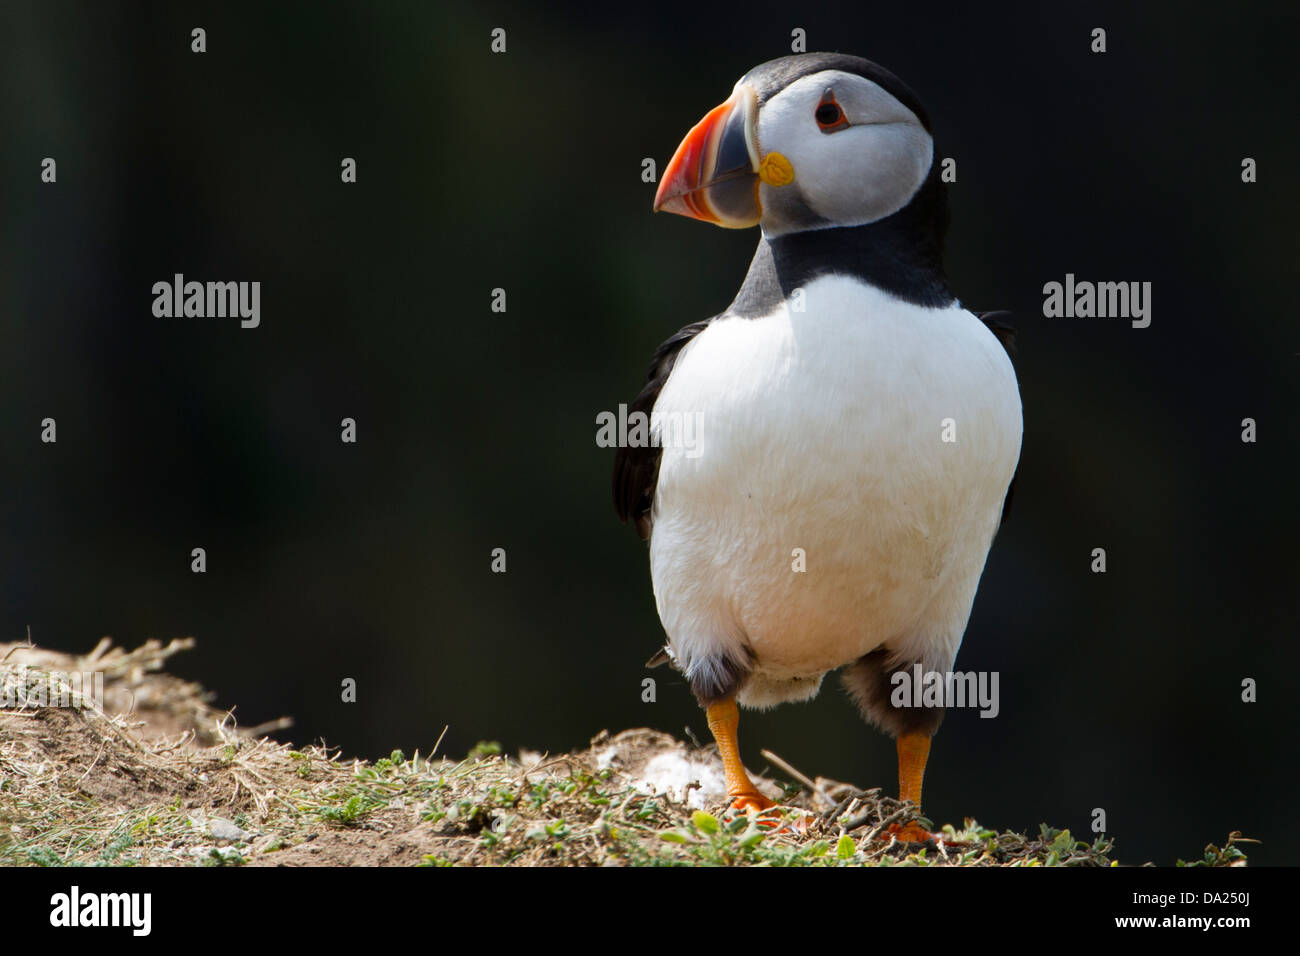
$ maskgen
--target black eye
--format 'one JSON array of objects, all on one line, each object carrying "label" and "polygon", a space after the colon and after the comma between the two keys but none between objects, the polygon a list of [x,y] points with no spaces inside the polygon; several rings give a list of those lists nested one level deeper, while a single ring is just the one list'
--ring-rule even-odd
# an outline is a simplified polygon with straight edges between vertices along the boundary
[{"label": "black eye", "polygon": [[815,111],[814,116],[820,130],[825,133],[831,133],[847,127],[849,123],[842,109],[836,100],[831,89],[826,89]]}]

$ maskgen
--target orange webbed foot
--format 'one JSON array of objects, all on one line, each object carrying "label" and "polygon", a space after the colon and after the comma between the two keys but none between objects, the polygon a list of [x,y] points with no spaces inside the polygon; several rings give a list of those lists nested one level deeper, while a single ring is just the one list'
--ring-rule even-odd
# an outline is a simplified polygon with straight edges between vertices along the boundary
[{"label": "orange webbed foot", "polygon": [[942,837],[930,832],[914,821],[905,825],[896,823],[889,826],[886,832],[900,842],[922,844],[941,841]]},{"label": "orange webbed foot", "polygon": [[805,811],[781,805],[762,794],[755,791],[734,796],[729,806],[729,814],[743,813],[752,817],[754,825],[761,829],[776,832],[801,833],[806,832],[814,816]]},{"label": "orange webbed foot", "polygon": [[748,812],[752,810],[758,813],[762,813],[771,809],[777,805],[774,801],[755,790],[748,792],[734,794],[730,804],[730,809],[742,812]]}]

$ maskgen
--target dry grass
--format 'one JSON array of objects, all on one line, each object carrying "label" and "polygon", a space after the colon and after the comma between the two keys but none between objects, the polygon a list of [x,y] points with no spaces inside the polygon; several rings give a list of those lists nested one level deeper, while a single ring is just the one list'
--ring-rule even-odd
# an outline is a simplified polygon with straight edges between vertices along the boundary
[{"label": "dry grass", "polygon": [[[101,671],[104,675],[103,706],[53,707],[29,694],[0,710],[0,865],[737,865],[1114,866],[1110,839],[1086,843],[1044,825],[1036,836],[988,830],[971,821],[942,828],[952,844],[924,848],[900,844],[887,833],[889,823],[905,820],[909,808],[877,791],[788,771],[795,780],[785,787],[788,826],[775,827],[723,811],[723,802],[689,786],[680,793],[650,793],[642,771],[658,757],[712,772],[717,756],[648,729],[598,735],[588,750],[556,756],[529,754],[509,760],[493,745],[483,745],[461,760],[398,753],[375,762],[347,761],[320,747],[296,749],[261,735],[288,722],[240,731],[227,713],[214,708],[201,688],[162,672],[168,657],[191,646],[193,641],[149,642],[129,654],[106,640],[82,658],[20,644],[0,645],[0,679],[13,689],[56,672]],[[1196,865],[1245,865],[1237,833],[1221,848],[1210,846]]]}]

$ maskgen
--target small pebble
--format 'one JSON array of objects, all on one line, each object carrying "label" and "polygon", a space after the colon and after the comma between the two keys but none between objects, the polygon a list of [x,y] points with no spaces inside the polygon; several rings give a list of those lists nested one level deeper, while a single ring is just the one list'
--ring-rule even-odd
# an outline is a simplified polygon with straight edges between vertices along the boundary
[{"label": "small pebble", "polygon": [[215,818],[209,821],[208,829],[211,836],[218,839],[236,841],[247,841],[255,835],[241,828],[230,820]]}]

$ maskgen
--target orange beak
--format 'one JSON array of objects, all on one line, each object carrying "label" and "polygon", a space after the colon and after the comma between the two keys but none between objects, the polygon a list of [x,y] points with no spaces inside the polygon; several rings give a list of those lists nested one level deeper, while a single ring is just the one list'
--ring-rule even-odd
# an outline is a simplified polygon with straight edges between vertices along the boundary
[{"label": "orange beak", "polygon": [[759,183],[757,172],[759,165],[756,137],[757,97],[752,87],[741,83],[727,101],[709,112],[686,136],[668,164],[654,200],[654,209],[692,217],[728,228],[744,228],[758,224],[762,214],[758,191]]}]

